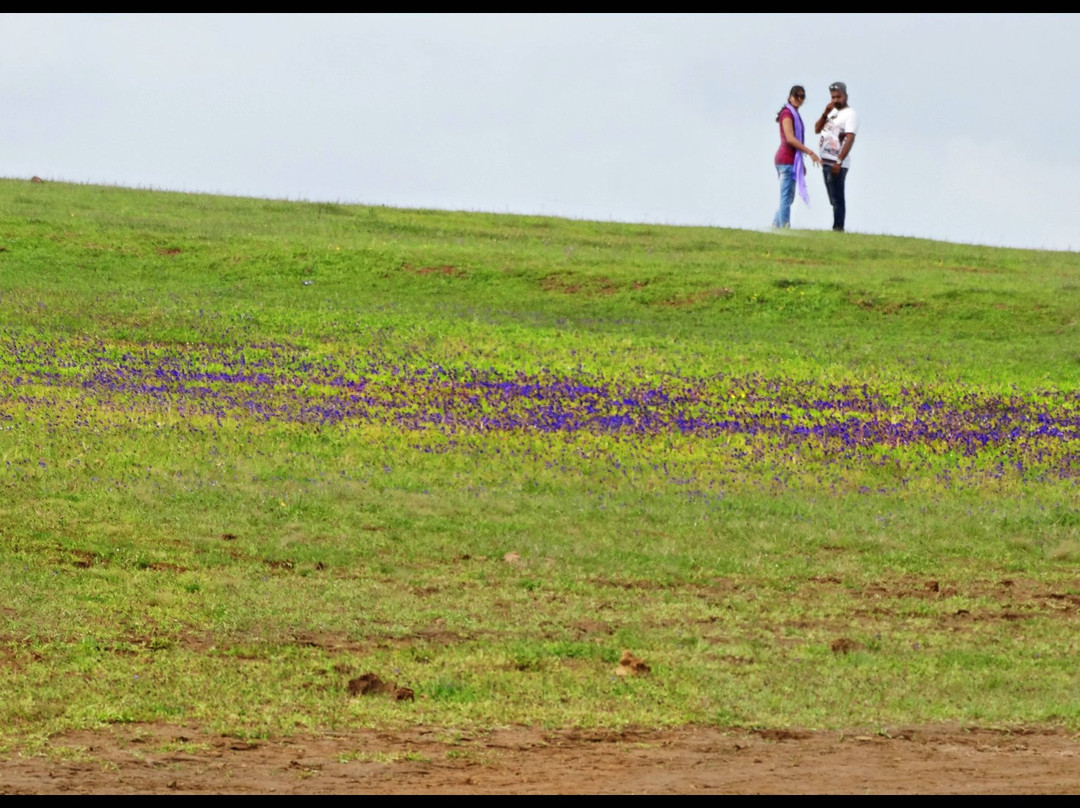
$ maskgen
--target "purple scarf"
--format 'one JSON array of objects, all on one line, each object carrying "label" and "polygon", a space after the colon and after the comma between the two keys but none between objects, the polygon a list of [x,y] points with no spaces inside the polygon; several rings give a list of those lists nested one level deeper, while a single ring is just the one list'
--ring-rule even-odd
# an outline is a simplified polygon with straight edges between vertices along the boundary
[{"label": "purple scarf", "polygon": [[[805,180],[805,168],[803,160],[803,153],[795,149],[794,162],[794,170],[796,185],[799,195],[809,207],[810,203]],[[804,124],[798,111],[789,103],[784,106],[792,113],[795,138],[802,144],[804,141]]]}]

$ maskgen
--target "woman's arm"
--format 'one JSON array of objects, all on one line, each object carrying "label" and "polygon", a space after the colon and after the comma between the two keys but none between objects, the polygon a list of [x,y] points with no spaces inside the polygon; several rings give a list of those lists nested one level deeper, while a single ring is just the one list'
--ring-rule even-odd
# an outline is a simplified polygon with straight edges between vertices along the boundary
[{"label": "woman's arm", "polygon": [[791,118],[785,117],[781,122],[783,133],[786,141],[789,146],[808,155],[817,165],[821,162],[817,154],[807,147],[796,138],[794,133],[793,122]]}]

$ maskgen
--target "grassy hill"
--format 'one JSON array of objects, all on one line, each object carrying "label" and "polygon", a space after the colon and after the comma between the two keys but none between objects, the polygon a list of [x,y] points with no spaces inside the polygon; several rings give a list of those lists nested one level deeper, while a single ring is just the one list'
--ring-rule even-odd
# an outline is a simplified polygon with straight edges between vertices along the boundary
[{"label": "grassy hill", "polygon": [[[1080,601],[1080,256],[827,232],[770,233],[249,199],[1,180],[0,191],[0,676],[0,742],[24,746],[59,730],[130,721],[178,722],[244,735],[422,723],[451,727],[536,723],[553,726],[706,723],[722,726],[876,728],[901,722],[1080,725],[1075,649]],[[349,683],[368,672],[411,691],[412,699],[350,693]],[[648,667],[619,665],[624,650]]]}]

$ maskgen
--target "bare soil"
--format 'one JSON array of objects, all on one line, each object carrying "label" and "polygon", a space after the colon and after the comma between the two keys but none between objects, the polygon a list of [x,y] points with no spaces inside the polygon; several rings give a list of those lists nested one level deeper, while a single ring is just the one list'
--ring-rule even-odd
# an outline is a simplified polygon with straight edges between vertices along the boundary
[{"label": "bare soil", "polygon": [[1000,731],[943,726],[889,729],[886,733],[769,731],[749,732],[697,727],[655,731],[550,731],[531,728],[511,728],[473,734],[421,728],[395,732],[361,731],[326,736],[247,741],[166,725],[128,725],[54,738],[46,755],[11,755],[0,764],[0,794],[106,793],[415,794],[571,794],[575,793],[878,794],[1047,794],[1080,792],[1080,736],[1054,729]]}]

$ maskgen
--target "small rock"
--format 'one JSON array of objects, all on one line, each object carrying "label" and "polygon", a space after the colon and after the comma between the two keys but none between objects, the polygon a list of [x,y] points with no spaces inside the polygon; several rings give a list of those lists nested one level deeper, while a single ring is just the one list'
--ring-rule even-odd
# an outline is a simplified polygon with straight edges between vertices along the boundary
[{"label": "small rock", "polygon": [[864,648],[860,643],[845,637],[834,640],[830,643],[830,647],[833,653],[840,654],[846,654],[855,651],[861,650]]},{"label": "small rock", "polygon": [[620,677],[624,677],[632,675],[646,675],[651,671],[650,667],[641,659],[637,657],[628,650],[624,650],[622,653],[619,666],[614,670],[614,674]]},{"label": "small rock", "polygon": [[396,682],[383,680],[374,673],[367,673],[348,681],[348,692],[354,696],[385,695],[396,701],[415,701],[415,692],[410,688],[397,686]]},{"label": "small rock", "polygon": [[373,673],[367,673],[348,681],[348,687],[349,693],[354,696],[359,695],[372,695],[384,693],[389,691],[392,692],[395,686],[393,682],[389,683],[383,681],[380,677]]}]

